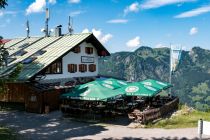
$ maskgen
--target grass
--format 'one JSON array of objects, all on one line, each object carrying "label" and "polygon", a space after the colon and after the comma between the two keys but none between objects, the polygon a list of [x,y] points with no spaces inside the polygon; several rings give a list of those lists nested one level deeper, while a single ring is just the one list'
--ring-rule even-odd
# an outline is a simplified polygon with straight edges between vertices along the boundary
[{"label": "grass", "polygon": [[12,130],[6,127],[2,126],[0,126],[0,140],[17,140],[18,138],[17,134]]},{"label": "grass", "polygon": [[203,112],[195,110],[194,110],[191,112],[186,113],[186,107],[182,107],[178,112],[183,112],[181,113],[177,113],[177,115],[173,116],[172,117],[163,119],[153,124],[152,123],[145,126],[148,128],[163,128],[167,129],[180,128],[188,128],[197,127],[198,123],[197,125],[199,119],[202,119],[206,121],[210,121],[210,112]]}]

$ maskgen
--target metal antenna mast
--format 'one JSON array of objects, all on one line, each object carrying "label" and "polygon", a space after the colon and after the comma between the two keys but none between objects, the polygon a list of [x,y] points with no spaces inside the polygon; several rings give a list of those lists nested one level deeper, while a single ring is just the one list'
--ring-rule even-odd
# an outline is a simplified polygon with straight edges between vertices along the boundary
[{"label": "metal antenna mast", "polygon": [[27,20],[26,23],[26,28],[27,34],[27,38],[29,38],[30,30],[29,24],[29,20]]},{"label": "metal antenna mast", "polygon": [[48,23],[50,18],[50,13],[48,8],[46,8],[46,15],[45,28],[45,37],[48,37],[49,35],[48,27]]},{"label": "metal antenna mast", "polygon": [[73,18],[72,20],[70,16],[69,16],[68,29],[70,36],[72,34],[74,30],[73,29]]}]

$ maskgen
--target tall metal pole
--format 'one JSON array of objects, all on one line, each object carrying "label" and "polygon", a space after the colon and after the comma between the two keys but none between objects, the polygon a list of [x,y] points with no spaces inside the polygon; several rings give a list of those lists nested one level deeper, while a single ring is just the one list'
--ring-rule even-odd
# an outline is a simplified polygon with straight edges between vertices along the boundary
[{"label": "tall metal pole", "polygon": [[29,24],[29,20],[27,20],[26,23],[26,28],[27,34],[27,38],[29,38],[30,29]]},{"label": "tall metal pole", "polygon": [[45,28],[45,36],[48,37],[49,36],[48,25],[49,20],[50,16],[49,10],[50,9],[46,8],[46,15]]},{"label": "tall metal pole", "polygon": [[[169,71],[169,83],[172,84],[172,47],[170,43],[170,58]],[[171,95],[171,89],[170,87],[169,91],[170,97]]]}]

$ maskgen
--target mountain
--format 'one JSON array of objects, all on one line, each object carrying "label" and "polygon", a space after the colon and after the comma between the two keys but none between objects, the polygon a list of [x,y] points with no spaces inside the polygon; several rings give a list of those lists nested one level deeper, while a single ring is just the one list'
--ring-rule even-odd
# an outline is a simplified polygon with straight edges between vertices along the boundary
[{"label": "mountain", "polygon": [[[132,52],[119,52],[111,54],[111,56],[105,57],[99,59],[99,67],[100,75],[109,76],[132,81],[139,81],[150,78],[167,82],[169,81],[169,74],[170,48],[152,48],[143,46]],[[180,97],[180,103],[187,104],[200,110],[210,110],[210,50],[206,50],[199,47],[195,47],[190,51],[183,51],[180,62],[177,69],[172,76],[172,83],[174,86],[172,89],[172,93]]]}]

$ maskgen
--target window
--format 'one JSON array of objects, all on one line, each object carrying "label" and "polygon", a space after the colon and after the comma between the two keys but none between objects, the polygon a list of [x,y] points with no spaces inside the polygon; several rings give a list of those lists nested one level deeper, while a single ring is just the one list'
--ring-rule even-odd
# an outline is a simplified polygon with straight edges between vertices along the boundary
[{"label": "window", "polygon": [[68,64],[68,72],[73,73],[77,72],[77,64]]},{"label": "window", "polygon": [[22,61],[22,64],[28,64],[32,62],[36,59],[38,58],[35,57],[28,57],[30,58],[26,58],[26,59]]},{"label": "window", "polygon": [[106,56],[107,55],[106,51],[101,51],[99,55],[102,56]]},{"label": "window", "polygon": [[89,47],[86,47],[85,50],[86,53],[89,54],[93,54],[93,48]]},{"label": "window", "polygon": [[22,56],[27,53],[25,50],[21,50],[16,52],[12,55],[15,56]]},{"label": "window", "polygon": [[55,62],[48,67],[46,68],[45,73],[48,74],[61,74],[62,72],[62,60],[59,60]]},{"label": "window", "polygon": [[79,46],[75,47],[73,49],[74,54],[75,53],[80,53],[81,51]]},{"label": "window", "polygon": [[42,55],[48,51],[45,50],[40,50],[36,52],[33,56],[38,56]]},{"label": "window", "polygon": [[82,72],[86,72],[87,70],[87,65],[85,64],[80,64],[79,67],[79,71]]},{"label": "window", "polygon": [[31,44],[27,43],[22,44],[24,45],[19,46],[19,48],[25,48],[29,46]]},{"label": "window", "polygon": [[95,72],[96,70],[96,65],[94,64],[89,64],[89,71],[91,72]]},{"label": "window", "polygon": [[7,61],[7,63],[10,63],[16,60],[16,58],[8,58]]}]

